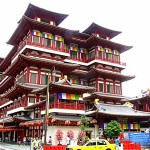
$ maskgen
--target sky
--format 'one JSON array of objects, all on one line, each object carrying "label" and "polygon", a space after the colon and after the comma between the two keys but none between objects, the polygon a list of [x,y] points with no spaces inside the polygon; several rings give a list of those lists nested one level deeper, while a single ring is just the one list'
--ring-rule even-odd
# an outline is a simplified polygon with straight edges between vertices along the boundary
[{"label": "sky", "polygon": [[150,11],[149,7],[150,1],[148,0],[12,0],[6,0],[0,2],[1,6],[0,13],[1,23],[0,30],[1,35],[0,38],[0,57],[6,57],[12,47],[6,44],[12,34],[17,27],[17,23],[24,13],[27,8],[29,3],[36,5],[39,7],[52,11],[69,15],[59,26],[70,29],[74,30],[78,30],[81,32],[94,22],[99,25],[110,29],[123,32],[111,40],[111,41],[130,46],[134,47],[128,51],[121,54],[121,61],[127,63],[127,68],[121,73],[128,75],[136,75],[135,79],[128,81],[123,83],[123,95],[131,97],[138,96],[141,92],[141,90],[147,90],[150,86],[150,73],[149,68],[150,60],[149,56],[150,52],[150,45],[149,47],[150,39],[149,37],[150,33],[150,20],[149,22],[150,15]]}]

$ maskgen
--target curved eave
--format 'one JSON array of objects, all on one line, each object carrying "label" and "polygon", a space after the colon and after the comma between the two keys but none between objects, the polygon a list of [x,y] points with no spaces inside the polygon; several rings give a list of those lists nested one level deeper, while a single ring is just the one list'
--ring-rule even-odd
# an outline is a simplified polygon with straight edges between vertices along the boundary
[{"label": "curved eave", "polygon": [[122,32],[118,31],[117,31],[106,28],[103,27],[98,25],[99,24],[93,23],[88,27],[88,28],[83,31],[83,33],[90,34],[91,35],[93,33],[101,33],[99,34],[104,35],[110,38],[110,39],[116,36]]},{"label": "curved eave", "polygon": [[64,63],[60,61],[60,62],[55,60],[51,60],[43,59],[38,57],[26,56],[22,54],[21,53],[18,57],[18,58],[5,72],[6,75],[13,75],[13,76],[24,67],[28,64],[29,65],[33,65],[37,67],[40,67],[45,66],[46,68],[50,68],[54,66],[57,68],[61,69],[59,70],[64,70],[65,72],[69,71],[68,72],[72,71],[80,66],[76,64],[70,64]]},{"label": "curved eave", "polygon": [[81,86],[73,84],[69,85],[64,85],[52,83],[52,88],[53,90],[57,90],[59,93],[59,91],[64,92],[68,92],[72,91],[73,92],[82,94],[88,92],[92,92],[96,89],[95,88],[86,86]]},{"label": "curved eave", "polygon": [[44,101],[41,101],[26,107],[23,109],[27,109],[25,110],[30,109],[36,108],[40,106],[41,106],[46,103],[46,100],[42,100]]},{"label": "curved eave", "polygon": [[121,44],[110,41],[102,38],[96,37],[97,36],[93,34],[86,40],[86,44],[91,45],[89,46],[93,46],[95,43],[95,45],[99,45],[105,48],[109,48],[113,50],[117,50],[121,53],[122,53],[132,48],[134,46],[128,46]]},{"label": "curved eave", "polygon": [[108,99],[114,101],[118,101],[126,97],[121,95],[108,93],[99,92],[95,92],[93,93],[89,96],[85,97],[84,100],[92,99],[93,100],[97,99],[97,98],[101,100],[99,101],[103,100],[106,101],[104,100],[108,101]]},{"label": "curved eave", "polygon": [[93,68],[88,72],[87,76],[90,76],[91,77],[95,75],[96,76],[97,76],[109,79],[118,80],[122,82],[130,80],[136,77],[134,76],[129,76],[131,75],[127,76],[129,75],[124,75],[120,73],[109,71],[104,70],[95,68]]},{"label": "curved eave", "polygon": [[24,14],[25,15],[31,18],[39,17],[48,19],[54,21],[55,21],[56,25],[58,25],[67,17],[69,16],[67,14],[63,14],[50,11],[36,6],[32,4],[29,4],[27,9],[26,10]]},{"label": "curved eave", "polygon": [[7,80],[3,82],[0,86],[0,93],[2,93],[7,89],[12,86],[13,86],[14,82],[15,79],[12,77],[7,78],[9,79],[5,79]]},{"label": "curved eave", "polygon": [[[88,92],[94,92],[95,90],[95,88],[87,86],[84,86],[72,84],[67,85],[63,84],[60,84],[56,82],[57,83],[51,82],[49,84],[49,89],[59,92],[59,91],[63,92],[67,92],[70,93],[70,91],[81,94]],[[33,89],[32,93],[39,93],[43,94],[42,93],[46,94],[47,86],[44,86],[46,87],[40,89],[34,90]]]},{"label": "curved eave", "polygon": [[139,117],[150,117],[150,113],[146,112],[138,111],[131,108],[127,106],[123,105],[118,105],[104,104],[100,103],[96,105],[98,112],[99,113],[110,115],[120,116],[124,116]]},{"label": "curved eave", "polygon": [[17,49],[16,47],[13,47],[8,54],[0,64],[0,72],[4,72],[8,67],[11,63],[11,59],[14,55],[16,53]]},{"label": "curved eave", "polygon": [[15,97],[23,94],[27,92],[32,91],[33,88],[31,88],[21,85],[17,84],[5,94],[4,95],[5,98],[15,98]]},{"label": "curved eave", "polygon": [[7,44],[15,45],[18,44],[29,31],[30,30],[38,30],[42,32],[46,32],[50,33],[49,32],[53,34],[54,35],[59,35],[64,37],[65,38],[69,38],[78,33],[80,31],[71,30],[63,28],[56,26],[41,22],[37,21],[27,17],[28,16],[23,16],[18,26],[8,41]]}]

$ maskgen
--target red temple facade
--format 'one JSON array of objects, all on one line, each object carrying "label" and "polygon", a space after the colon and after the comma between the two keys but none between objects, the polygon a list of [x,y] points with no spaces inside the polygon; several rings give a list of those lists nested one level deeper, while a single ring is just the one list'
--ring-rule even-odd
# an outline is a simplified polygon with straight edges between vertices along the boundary
[{"label": "red temple facade", "polygon": [[[13,45],[13,47],[5,59],[0,60],[0,116],[1,117],[0,122],[1,126],[0,131],[5,133],[5,139],[12,141],[16,141],[18,136],[25,137],[43,136],[43,128],[47,96],[49,93],[48,126],[48,133],[47,138],[50,134],[54,138],[58,129],[62,129],[64,133],[64,137],[63,140],[65,141],[69,127],[75,134],[76,138],[78,135],[81,115],[87,115],[91,125],[87,132],[91,138],[91,136],[97,136],[99,129],[104,127],[111,119],[117,119],[120,123],[124,124],[128,122],[132,128],[129,129],[139,129],[139,122],[133,123],[135,118],[140,121],[141,117],[150,117],[149,113],[135,111],[127,106],[123,105],[125,103],[120,100],[125,98],[122,94],[122,82],[133,79],[135,76],[121,74],[122,70],[126,68],[126,63],[122,62],[120,57],[122,53],[132,48],[132,47],[110,41],[111,39],[121,33],[121,32],[108,29],[100,26],[93,22],[87,29],[82,32],[63,28],[58,25],[69,15],[52,12],[30,4],[29,5],[23,16],[18,23],[18,26],[8,41],[7,44]],[[99,103],[94,104],[95,99],[99,99]],[[53,143],[57,143],[57,139],[53,138]],[[123,124],[121,128],[126,129]],[[121,113],[123,109],[125,113]],[[127,114],[129,110],[131,114]]]}]

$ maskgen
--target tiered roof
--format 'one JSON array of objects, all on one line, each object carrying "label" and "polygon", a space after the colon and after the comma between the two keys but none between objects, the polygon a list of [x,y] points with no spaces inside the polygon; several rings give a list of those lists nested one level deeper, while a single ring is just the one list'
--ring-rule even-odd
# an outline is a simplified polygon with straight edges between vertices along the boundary
[{"label": "tiered roof", "polygon": [[93,33],[98,33],[102,35],[104,35],[110,38],[110,39],[116,36],[122,32],[119,31],[111,30],[107,28],[105,28],[101,26],[97,25],[99,24],[93,23],[88,27],[88,28],[83,31],[83,33],[90,34],[91,35]]},{"label": "tiered roof", "polygon": [[32,19],[36,19],[34,18],[38,17],[50,20],[55,22],[57,26],[68,16],[67,14],[63,14],[50,11],[36,6],[30,3],[28,6],[28,7],[25,12],[24,15]]},{"label": "tiered roof", "polygon": [[38,57],[26,56],[22,54],[21,53],[18,57],[18,58],[5,72],[6,75],[9,75],[14,76],[19,72],[25,67],[30,64],[30,65],[40,67],[40,66],[44,66],[44,67],[49,69],[50,68],[54,66],[57,68],[59,68],[61,70],[65,70],[65,72],[69,72],[74,70],[80,66],[76,64],[66,63],[59,61],[47,59],[43,59]]},{"label": "tiered roof", "polygon": [[[50,81],[49,86],[52,92],[52,90],[54,90],[58,92],[60,91],[62,92],[66,92],[70,93],[70,91],[74,93],[82,94],[88,92],[92,92],[96,89],[94,87],[86,86],[79,85],[75,84],[71,84],[67,79],[63,79],[57,82],[51,82]],[[38,89],[31,91],[34,93],[46,93],[47,87],[46,85],[44,88]]]}]

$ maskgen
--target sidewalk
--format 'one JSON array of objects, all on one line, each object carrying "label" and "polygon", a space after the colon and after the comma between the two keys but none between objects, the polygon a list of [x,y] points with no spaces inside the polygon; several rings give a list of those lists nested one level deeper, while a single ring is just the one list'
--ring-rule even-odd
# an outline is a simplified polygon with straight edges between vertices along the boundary
[{"label": "sidewalk", "polygon": [[0,149],[11,150],[30,150],[30,146],[28,145],[20,145],[20,146],[16,144],[13,144],[3,143],[3,145],[1,141],[0,144]]}]

